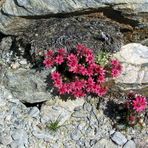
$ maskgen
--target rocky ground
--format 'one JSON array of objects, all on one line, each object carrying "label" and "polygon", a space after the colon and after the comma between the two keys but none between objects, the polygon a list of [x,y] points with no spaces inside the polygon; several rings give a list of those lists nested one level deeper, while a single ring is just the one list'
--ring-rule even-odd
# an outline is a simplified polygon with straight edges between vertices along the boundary
[{"label": "rocky ground", "polygon": [[[143,129],[137,129],[129,128],[126,130],[121,130],[113,127],[113,121],[108,115],[107,107],[107,103],[103,101],[97,109],[98,103],[98,98],[92,98],[88,97],[87,100],[82,99],[74,100],[62,101],[58,96],[45,103],[43,103],[40,107],[38,103],[30,107],[22,103],[16,98],[12,95],[11,91],[7,89],[3,86],[1,86],[0,91],[1,102],[0,104],[1,108],[0,119],[0,128],[1,132],[0,137],[0,147],[3,148],[42,148],[46,147],[53,148],[73,148],[77,147],[94,148],[108,147],[117,148],[121,147],[128,148],[133,148],[135,147],[144,148],[148,146],[147,135],[148,134],[145,128]],[[57,121],[59,120],[57,130],[55,131],[48,127],[51,123]]]},{"label": "rocky ground", "polygon": [[[42,57],[44,50],[50,48],[65,47],[72,48],[77,42],[81,42],[92,48],[97,52],[101,50],[106,50],[113,53],[120,50],[121,46],[129,42],[135,41],[146,45],[147,34],[145,33],[137,35],[138,31],[130,26],[117,23],[106,18],[99,13],[97,14],[71,17],[67,18],[57,18],[37,20],[32,21],[29,27],[19,35],[15,36],[7,36],[3,34],[1,35],[0,44],[0,148],[104,148],[144,148],[148,147],[148,129],[147,125],[148,121],[146,112],[145,119],[146,125],[143,129],[137,128],[127,128],[123,127],[123,124],[118,123],[119,116],[118,111],[122,113],[123,111],[119,106],[125,99],[124,93],[117,90],[115,92],[111,92],[103,98],[96,98],[90,97],[74,100],[65,100],[65,98],[52,94],[52,89],[47,91],[47,86],[46,79],[50,71],[43,68],[42,61]],[[147,47],[140,45],[140,50],[134,50],[138,52],[133,55],[137,56],[139,51],[139,54],[142,62],[137,65],[129,62],[130,66],[134,64],[135,69],[144,66],[146,75],[142,78],[147,78],[147,69],[146,60],[148,56]],[[134,70],[136,74],[142,72]],[[147,86],[147,79],[145,79],[145,86]],[[142,82],[138,80],[138,84]]]}]

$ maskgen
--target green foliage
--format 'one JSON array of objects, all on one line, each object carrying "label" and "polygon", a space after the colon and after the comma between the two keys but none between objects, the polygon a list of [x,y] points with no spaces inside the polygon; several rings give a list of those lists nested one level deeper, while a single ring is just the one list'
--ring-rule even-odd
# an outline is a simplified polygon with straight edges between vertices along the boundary
[{"label": "green foliage", "polygon": [[49,130],[55,132],[60,128],[59,121],[60,120],[55,120],[57,121],[51,121],[47,126]]},{"label": "green foliage", "polygon": [[103,66],[107,65],[110,57],[110,54],[106,52],[101,51],[101,52],[98,53],[96,57],[96,63],[101,64],[99,65]]}]

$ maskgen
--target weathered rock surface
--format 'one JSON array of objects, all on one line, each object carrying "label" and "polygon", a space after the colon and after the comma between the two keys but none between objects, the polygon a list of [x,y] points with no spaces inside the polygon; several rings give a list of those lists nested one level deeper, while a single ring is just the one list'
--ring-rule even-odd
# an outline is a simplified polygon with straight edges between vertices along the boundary
[{"label": "weathered rock surface", "polygon": [[116,53],[115,56],[116,57],[122,62],[123,66],[123,71],[122,75],[118,78],[116,80],[117,85],[122,89],[125,90],[133,89],[138,90],[142,93],[146,95],[148,95],[148,47],[137,43],[131,43],[122,47],[120,52]]},{"label": "weathered rock surface", "polygon": [[[57,148],[65,147],[69,148],[82,147],[91,148],[89,147],[99,148],[104,147],[108,148],[108,146],[112,148],[116,148],[120,146],[112,142],[110,138],[110,134],[112,135],[120,132],[109,132],[114,130],[111,124],[112,122],[104,113],[102,109],[97,110],[95,101],[91,98],[91,102],[84,100],[72,100],[62,101],[60,97],[57,97],[42,104],[41,109],[36,106],[28,107],[26,106],[15,97],[13,95],[10,90],[8,90],[2,85],[0,85],[0,148],[14,148],[18,147],[25,148],[38,148],[42,147]],[[147,128],[142,130],[128,128],[126,132],[116,135],[115,140],[124,143],[127,141],[125,137],[130,136],[135,142],[136,146],[142,147],[142,145],[146,147],[147,139]],[[56,132],[53,131],[46,126],[50,124],[50,121],[42,122],[42,119],[46,117],[53,120],[58,118],[62,124],[58,128]],[[129,140],[124,146],[131,146],[135,144]],[[64,114],[63,110],[67,112],[70,114]],[[58,117],[59,114],[64,116]],[[101,106],[104,107],[103,103]]]},{"label": "weathered rock surface", "polygon": [[12,92],[15,97],[24,102],[33,103],[42,102],[48,100],[49,100],[52,98],[51,93],[50,93],[46,90],[46,86],[47,84],[45,83],[46,79],[47,74],[48,76],[48,72],[46,73],[47,72],[40,73],[36,73],[34,70],[30,71],[29,71],[25,69],[20,69],[16,71],[12,70],[8,70],[5,72],[2,82],[3,80],[3,83],[6,87],[8,89]]},{"label": "weathered rock surface", "polygon": [[136,148],[136,145],[133,140],[129,140],[123,147],[124,148]]},{"label": "weathered rock surface", "polygon": [[111,137],[111,138],[116,144],[120,145],[124,145],[127,141],[126,137],[122,134],[119,132],[115,132]]},{"label": "weathered rock surface", "polygon": [[[117,10],[117,14],[122,13],[124,17],[126,17],[130,19],[136,20],[135,23],[141,21],[139,22],[143,22],[147,23],[145,18],[146,18],[148,10],[148,4],[147,0],[127,0],[129,1],[121,0],[97,0],[93,1],[83,0],[82,1],[76,0],[68,0],[70,1],[62,0],[61,1],[55,0],[35,0],[37,1],[31,0],[6,0],[2,2],[1,2],[0,23],[0,31],[7,34],[9,34],[12,32],[8,32],[12,29],[23,28],[23,24],[28,22],[28,20],[26,19],[21,18],[18,19],[15,17],[25,17],[29,18],[33,17],[38,16],[41,18],[44,16],[48,17],[53,15],[54,14],[61,14],[75,12],[83,12],[92,10],[101,8],[100,9],[108,7],[111,11]],[[16,19],[18,20],[17,22]]]}]

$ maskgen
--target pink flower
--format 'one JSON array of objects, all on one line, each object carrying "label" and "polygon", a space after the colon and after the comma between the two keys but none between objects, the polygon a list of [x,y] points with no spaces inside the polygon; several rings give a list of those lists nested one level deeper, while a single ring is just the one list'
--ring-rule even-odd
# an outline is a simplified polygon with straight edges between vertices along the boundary
[{"label": "pink flower", "polygon": [[64,60],[63,56],[59,55],[57,55],[55,59],[55,63],[59,64],[60,66],[64,61]]},{"label": "pink flower", "polygon": [[61,78],[61,76],[59,72],[54,71],[51,75],[51,77],[53,80],[57,80]]},{"label": "pink flower", "polygon": [[79,90],[83,88],[84,88],[86,82],[83,80],[75,80],[77,81],[73,82],[73,89],[75,90]]},{"label": "pink flower", "polygon": [[98,95],[101,96],[105,95],[107,92],[107,88],[105,87],[100,87],[97,92]]},{"label": "pink flower", "polygon": [[71,93],[76,97],[82,97],[86,96],[86,95],[83,90],[76,90]]},{"label": "pink flower", "polygon": [[97,64],[94,63],[90,64],[87,68],[87,75],[90,76],[94,75],[94,72],[96,71],[94,71],[96,67],[96,65]]},{"label": "pink flower", "polygon": [[117,77],[121,74],[122,70],[122,66],[120,62],[117,60],[115,59],[111,61],[112,67],[111,73],[113,77]]},{"label": "pink flower", "polygon": [[60,48],[58,51],[59,55],[63,55],[62,56],[67,53],[65,48]]},{"label": "pink flower", "polygon": [[91,92],[94,93],[96,93],[97,95],[98,91],[99,89],[100,91],[100,85],[96,84],[94,84],[91,88]]},{"label": "pink flower", "polygon": [[89,86],[93,86],[95,83],[93,78],[91,77],[89,77],[87,82]]},{"label": "pink flower", "polygon": [[133,100],[133,109],[134,109],[138,112],[144,111],[145,110],[147,106],[147,102],[145,97],[143,96],[138,96],[134,99],[136,100]]},{"label": "pink flower", "polygon": [[78,64],[78,60],[77,56],[71,53],[72,54],[68,55],[67,59],[68,61],[68,63],[74,63],[74,65]]},{"label": "pink flower", "polygon": [[52,50],[48,50],[46,54],[44,55],[47,57],[52,57],[54,55],[54,51]]},{"label": "pink flower", "polygon": [[115,68],[113,68],[111,72],[112,77],[118,77],[120,75],[121,71]]},{"label": "pink flower", "polygon": [[82,55],[85,56],[89,54],[92,54],[92,50],[88,48],[84,45],[82,44],[78,44],[76,47],[78,55]]},{"label": "pink flower", "polygon": [[66,93],[67,93],[67,89],[68,89],[66,84],[63,84],[59,89],[59,93],[62,95]]},{"label": "pink flower", "polygon": [[86,62],[90,63],[88,64],[94,63],[94,56],[91,52],[91,55],[90,53],[86,55]]},{"label": "pink flower", "polygon": [[111,64],[115,67],[118,65],[120,65],[120,63],[117,59],[113,59],[112,61],[111,59]]},{"label": "pink flower", "polygon": [[95,84],[94,79],[91,77],[89,77],[86,84],[87,88],[86,89],[87,92],[94,92],[94,88]]},{"label": "pink flower", "polygon": [[54,86],[58,88],[61,88],[63,85],[62,79],[60,78],[55,80],[54,81]]},{"label": "pink flower", "polygon": [[84,76],[85,75],[87,75],[87,70],[83,65],[79,64],[78,67],[78,72]]},{"label": "pink flower", "polygon": [[78,60],[77,56],[73,55],[75,54],[70,54],[67,58],[67,64],[69,67],[69,71],[72,72],[77,73],[78,71]]},{"label": "pink flower", "polygon": [[54,82],[54,86],[58,88],[60,88],[62,85],[63,84],[61,75],[60,74],[60,73],[55,71],[55,73],[54,71],[51,75],[51,77]]},{"label": "pink flower", "polygon": [[99,65],[97,65],[95,69],[96,73],[97,73],[102,76],[106,76],[105,75],[106,70],[104,68]]},{"label": "pink flower", "polygon": [[104,81],[106,80],[104,75],[100,75],[98,78],[97,82],[102,83],[106,82]]},{"label": "pink flower", "polygon": [[136,120],[136,117],[132,115],[129,116],[129,121],[133,122],[134,121]]},{"label": "pink flower", "polygon": [[47,58],[43,61],[43,65],[44,64],[46,68],[50,68],[54,65],[54,61],[51,59]]}]

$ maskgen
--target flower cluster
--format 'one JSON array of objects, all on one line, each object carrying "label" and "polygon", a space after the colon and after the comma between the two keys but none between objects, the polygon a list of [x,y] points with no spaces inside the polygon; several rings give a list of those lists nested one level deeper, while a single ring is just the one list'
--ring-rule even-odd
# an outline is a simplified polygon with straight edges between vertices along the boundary
[{"label": "flower cluster", "polygon": [[142,123],[143,119],[142,119],[144,111],[146,111],[147,105],[147,101],[146,97],[142,96],[143,95],[136,94],[132,92],[130,94],[129,92],[128,98],[126,104],[126,106],[128,110],[128,115],[127,119],[129,124],[134,126],[135,125],[138,123],[141,125],[144,123]]},{"label": "flower cluster", "polygon": [[46,68],[56,67],[56,71],[50,74],[53,81],[54,86],[58,91],[61,95],[67,94],[72,95],[75,97],[82,97],[86,95],[87,94],[95,94],[99,96],[102,96],[106,94],[108,89],[105,85],[106,79],[108,76],[113,77],[117,77],[121,73],[122,69],[120,62],[117,60],[113,60],[109,61],[108,66],[101,66],[100,64],[96,63],[94,54],[92,49],[87,48],[85,45],[79,44],[72,51],[68,52],[64,48],[57,50],[59,51],[54,52],[50,49],[45,55],[45,59],[43,63],[44,63]]}]

